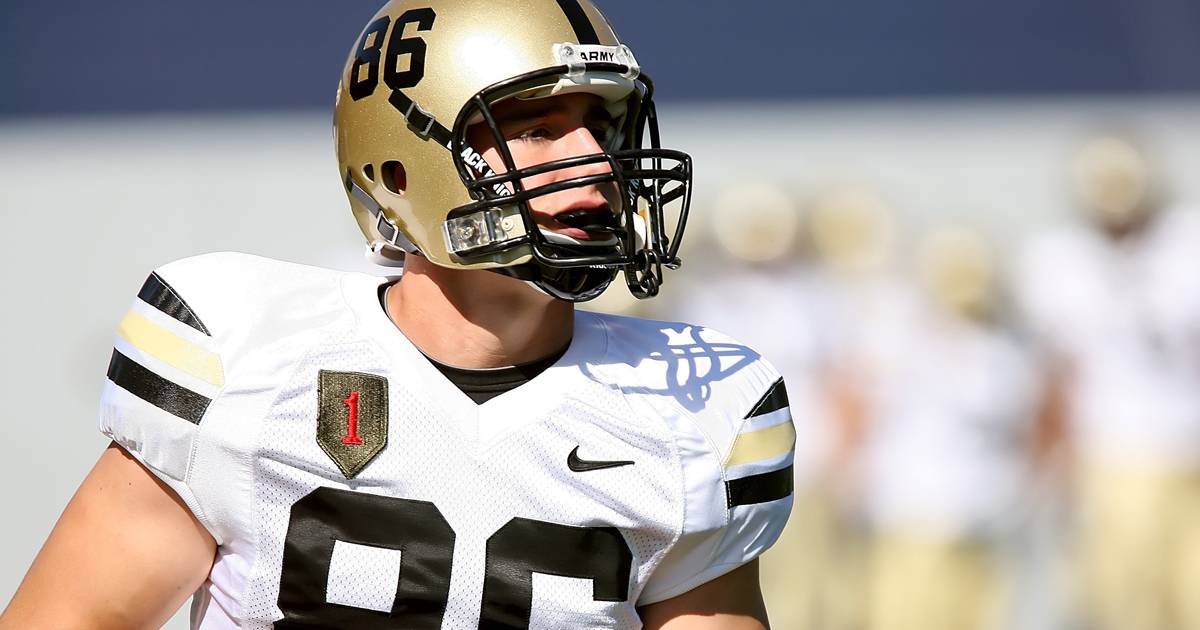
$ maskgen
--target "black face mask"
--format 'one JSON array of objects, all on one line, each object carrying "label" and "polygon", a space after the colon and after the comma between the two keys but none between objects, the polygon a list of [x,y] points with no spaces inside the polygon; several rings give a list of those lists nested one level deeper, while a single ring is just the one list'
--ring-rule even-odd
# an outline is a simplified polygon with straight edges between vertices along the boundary
[{"label": "black face mask", "polygon": [[[557,66],[515,77],[481,90],[463,107],[450,134],[450,148],[458,174],[475,202],[451,210],[447,215],[448,225],[467,225],[475,239],[452,248],[452,253],[467,262],[478,257],[528,245],[533,257],[529,263],[495,271],[531,282],[556,298],[578,302],[596,298],[621,271],[632,294],[640,299],[657,295],[663,279],[663,267],[676,268],[681,263],[677,255],[690,206],[692,171],[690,155],[661,147],[652,96],[653,86],[648,77],[638,76],[624,121],[622,146],[604,153],[567,158],[518,169],[489,105],[542,84],[569,71],[565,66]],[[608,217],[596,212],[573,212],[555,216],[556,220],[603,238],[613,237],[610,245],[553,243],[539,230],[528,201],[568,189],[610,183],[616,183],[623,203]],[[464,142],[469,121],[481,119],[488,126],[507,170],[505,174],[480,173],[477,164],[467,164],[466,156],[478,155]],[[520,180],[558,170],[603,163],[609,165],[607,172],[571,178],[528,189],[523,188]],[[494,228],[502,221],[520,219],[525,234],[506,239]],[[623,64],[588,63],[587,71],[621,73],[628,70]],[[680,201],[669,237],[665,206]]]}]

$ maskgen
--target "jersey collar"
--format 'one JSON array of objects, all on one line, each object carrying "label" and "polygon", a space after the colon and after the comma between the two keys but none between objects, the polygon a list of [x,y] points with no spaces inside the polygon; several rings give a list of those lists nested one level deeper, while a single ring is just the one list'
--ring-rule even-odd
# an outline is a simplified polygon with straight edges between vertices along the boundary
[{"label": "jersey collar", "polygon": [[393,374],[416,395],[422,397],[436,409],[446,414],[448,420],[459,422],[465,434],[474,437],[481,449],[528,424],[540,420],[572,398],[585,393],[586,385],[595,383],[591,375],[595,366],[602,362],[607,348],[607,335],[598,315],[576,309],[572,340],[566,351],[556,362],[526,383],[478,405],[446,378],[404,334],[385,313],[378,300],[379,286],[396,279],[349,273],[343,283],[343,293],[365,337],[377,344],[391,361]]}]

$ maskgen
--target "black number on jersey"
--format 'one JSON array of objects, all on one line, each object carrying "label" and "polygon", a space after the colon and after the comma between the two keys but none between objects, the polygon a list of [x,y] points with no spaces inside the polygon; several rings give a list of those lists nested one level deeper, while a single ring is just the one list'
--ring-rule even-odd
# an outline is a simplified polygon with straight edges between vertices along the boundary
[{"label": "black number on jersey", "polygon": [[[390,36],[387,35],[390,20],[389,16],[383,16],[368,26],[360,41],[354,62],[350,68],[349,81],[349,91],[353,100],[359,100],[374,93],[379,81],[379,63],[386,36],[387,46],[383,69],[384,83],[393,91],[415,86],[423,79],[425,71],[426,43],[421,37],[404,37],[405,26],[415,23],[417,32],[425,32],[431,29],[437,16],[432,8],[418,8],[409,10],[402,14],[392,26]],[[363,76],[364,66],[367,72]]]},{"label": "black number on jersey", "polygon": [[627,599],[632,557],[626,542],[617,529],[612,527],[578,527],[514,517],[487,540],[485,576],[480,628],[486,630],[499,630],[511,628],[528,628],[531,616],[533,572],[593,580],[593,600],[621,602]]},{"label": "black number on jersey", "polygon": [[[284,548],[278,604],[285,616],[275,628],[324,628],[328,627],[432,629],[440,628],[448,600],[455,534],[433,503],[320,487],[293,505]],[[537,572],[592,580],[594,601],[626,601],[632,566],[632,553],[618,529],[611,527],[578,527],[514,517],[487,540],[485,562],[485,574],[479,628],[489,630],[529,628],[533,596],[532,573]],[[399,579],[391,612],[382,612],[327,602],[327,585],[336,541],[402,551]]]},{"label": "black number on jersey", "polygon": [[[419,630],[440,628],[447,601],[455,534],[435,504],[323,487],[315,490],[293,505],[283,555],[278,605],[285,615],[275,628],[335,627],[346,628],[395,628],[397,616],[404,619],[403,627]],[[326,603],[326,589],[336,541],[401,550],[401,566],[392,613]]]}]

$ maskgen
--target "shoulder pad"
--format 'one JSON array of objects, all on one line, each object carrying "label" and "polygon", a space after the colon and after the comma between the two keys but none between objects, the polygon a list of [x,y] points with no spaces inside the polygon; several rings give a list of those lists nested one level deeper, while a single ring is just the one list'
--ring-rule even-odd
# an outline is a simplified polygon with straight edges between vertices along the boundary
[{"label": "shoulder pad", "polygon": [[[755,350],[722,333],[697,325],[603,315],[601,320],[608,331],[607,361],[626,368],[613,371],[612,377],[621,389],[669,401],[694,422],[709,438],[723,459],[732,462],[744,461],[752,449],[735,445],[741,432],[782,423],[791,426],[785,387],[777,370]],[[789,451],[794,442],[794,435],[780,429],[780,435]]]},{"label": "shoulder pad", "polygon": [[608,330],[608,351],[604,361],[610,365],[614,385],[656,410],[671,427],[681,459],[685,510],[680,537],[657,569],[638,601],[642,605],[678,595],[753,559],[776,541],[790,510],[793,485],[793,458],[796,436],[788,405],[786,388],[778,372],[753,349],[717,331],[688,324],[603,316],[600,320]]},{"label": "shoulder pad", "polygon": [[209,410],[220,407],[213,402],[228,395],[242,374],[252,372],[250,357],[283,357],[280,341],[291,335],[307,334],[339,318],[353,317],[344,306],[340,283],[344,274],[237,253],[220,253],[191,257],[164,265],[150,274],[118,326],[101,401],[99,417],[101,431],[121,445],[174,490],[219,541],[219,529],[209,522],[191,484],[196,452]]}]

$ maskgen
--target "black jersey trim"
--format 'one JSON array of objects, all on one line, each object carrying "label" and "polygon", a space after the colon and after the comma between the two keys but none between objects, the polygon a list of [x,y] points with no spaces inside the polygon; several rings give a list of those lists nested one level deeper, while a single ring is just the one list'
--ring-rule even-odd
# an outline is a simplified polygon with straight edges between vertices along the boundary
[{"label": "black jersey trim", "polygon": [[746,415],[746,419],[765,415],[789,406],[785,385],[781,376],[754,406],[750,412]]},{"label": "black jersey trim", "polygon": [[578,0],[557,0],[576,35],[579,44],[588,45],[597,45],[601,43],[594,26],[588,17],[586,12]]},{"label": "black jersey trim", "polygon": [[151,404],[169,413],[194,424],[199,424],[212,400],[174,383],[156,374],[114,349],[107,373],[108,378],[115,384]]},{"label": "black jersey trim", "polygon": [[517,388],[527,383],[555,364],[566,352],[570,344],[567,344],[557,352],[547,357],[528,363],[493,369],[469,369],[444,364],[426,355],[431,364],[451,383],[470,398],[477,404],[481,404],[495,397]]},{"label": "black jersey trim", "polygon": [[212,335],[188,305],[166,281],[154,271],[146,280],[137,296],[143,301],[171,317],[207,335]]},{"label": "black jersey trim", "polygon": [[726,481],[727,505],[731,508],[742,505],[748,505],[769,502],[784,498],[792,494],[794,485],[793,465],[765,473]]}]

